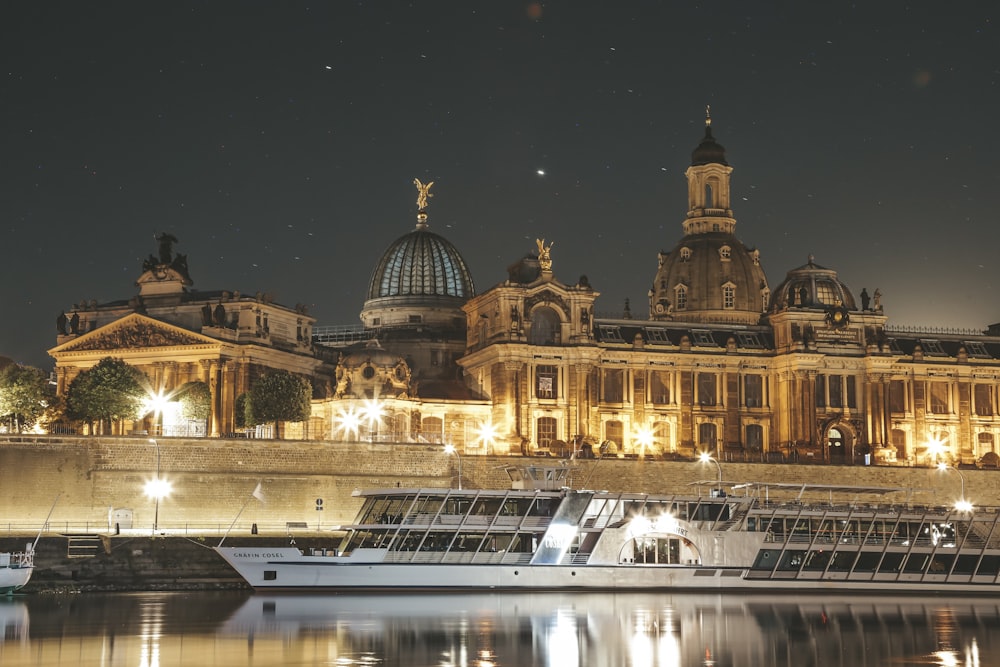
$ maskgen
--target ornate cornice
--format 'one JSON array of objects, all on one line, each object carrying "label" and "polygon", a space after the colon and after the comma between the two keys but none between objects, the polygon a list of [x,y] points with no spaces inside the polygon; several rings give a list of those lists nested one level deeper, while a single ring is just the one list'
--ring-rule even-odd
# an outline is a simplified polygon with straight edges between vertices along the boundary
[{"label": "ornate cornice", "polygon": [[94,337],[89,337],[67,347],[62,351],[118,350],[140,348],[185,346],[205,344],[205,340],[176,330],[157,326],[148,322],[140,321],[131,321],[116,328],[97,332]]}]

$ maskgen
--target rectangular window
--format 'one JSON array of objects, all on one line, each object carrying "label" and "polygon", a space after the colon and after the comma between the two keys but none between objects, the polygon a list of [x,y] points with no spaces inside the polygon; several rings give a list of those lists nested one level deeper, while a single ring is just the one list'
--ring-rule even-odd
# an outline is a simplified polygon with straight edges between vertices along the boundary
[{"label": "rectangular window", "polygon": [[440,352],[437,350],[430,350],[430,362],[432,366],[436,366],[440,365]]},{"label": "rectangular window", "polygon": [[745,440],[746,447],[749,451],[758,452],[762,450],[763,444],[763,427],[760,425],[752,424],[746,426],[746,442]]},{"label": "rectangular window", "polygon": [[716,425],[710,422],[700,423],[698,431],[699,435],[699,445],[703,451],[710,451],[715,449],[716,445]]},{"label": "rectangular window", "polygon": [[974,406],[975,414],[979,416],[991,416],[994,414],[993,403],[993,386],[984,384],[977,384],[974,388]]},{"label": "rectangular window", "polygon": [[604,378],[603,387],[603,402],[618,403],[623,402],[624,369],[606,369],[603,373]]},{"label": "rectangular window", "polygon": [[829,401],[829,407],[834,408],[843,408],[843,393],[842,376],[838,375],[828,375]]},{"label": "rectangular window", "polygon": [[746,407],[763,407],[763,379],[761,375],[746,375],[744,378],[744,399]]},{"label": "rectangular window", "polygon": [[669,343],[670,341],[668,334],[663,328],[646,328],[646,333],[650,342],[663,343]]},{"label": "rectangular window", "polygon": [[982,342],[966,341],[965,344],[967,354],[971,357],[984,358],[991,358],[985,346]]},{"label": "rectangular window", "polygon": [[889,410],[893,413],[905,413],[905,386],[903,381],[899,380],[892,380],[889,384]]},{"label": "rectangular window", "polygon": [[670,373],[666,371],[650,371],[650,399],[653,404],[658,405],[665,405],[670,403]]},{"label": "rectangular window", "polygon": [[536,367],[536,398],[555,399],[558,395],[557,376],[557,367],[553,365],[541,365]]},{"label": "rectangular window", "polygon": [[949,385],[945,382],[930,382],[929,385],[930,402],[929,409],[932,414],[947,414],[949,411],[949,404],[948,395]]},{"label": "rectangular window", "polygon": [[624,430],[622,421],[608,421],[605,425],[605,439],[614,443],[619,447],[619,451],[623,443]]},{"label": "rectangular window", "polygon": [[547,417],[540,417],[537,421],[537,442],[539,447],[548,447],[552,441],[556,439],[557,421],[555,418]]},{"label": "rectangular window", "polygon": [[692,336],[694,344],[698,346],[717,346],[715,340],[710,331],[702,330],[692,330]]},{"label": "rectangular window", "polygon": [[609,325],[598,325],[598,331],[602,340],[609,342],[624,342],[619,326]]},{"label": "rectangular window", "polygon": [[855,409],[858,407],[857,402],[856,376],[846,376],[847,408]]},{"label": "rectangular window", "polygon": [[716,375],[712,373],[699,372],[698,375],[698,404],[704,406],[712,406],[716,405]]},{"label": "rectangular window", "polygon": [[921,339],[920,342],[921,347],[924,353],[929,355],[942,356],[946,354],[939,340]]},{"label": "rectangular window", "polygon": [[826,376],[822,374],[817,374],[815,382],[816,406],[819,407],[826,407]]}]

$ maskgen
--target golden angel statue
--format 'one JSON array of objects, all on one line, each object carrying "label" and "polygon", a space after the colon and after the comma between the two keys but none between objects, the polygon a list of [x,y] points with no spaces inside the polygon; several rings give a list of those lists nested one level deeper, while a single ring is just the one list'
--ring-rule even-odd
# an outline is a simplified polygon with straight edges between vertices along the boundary
[{"label": "golden angel statue", "polygon": [[434,196],[429,191],[434,183],[433,180],[425,185],[418,179],[414,179],[414,183],[418,191],[418,195],[417,202],[418,210],[422,211],[427,208],[429,198]]},{"label": "golden angel statue", "polygon": [[545,244],[545,239],[536,239],[536,243],[538,248],[538,256],[540,268],[544,271],[551,271],[552,263],[550,254],[550,250],[554,242],[549,244],[547,247]]}]

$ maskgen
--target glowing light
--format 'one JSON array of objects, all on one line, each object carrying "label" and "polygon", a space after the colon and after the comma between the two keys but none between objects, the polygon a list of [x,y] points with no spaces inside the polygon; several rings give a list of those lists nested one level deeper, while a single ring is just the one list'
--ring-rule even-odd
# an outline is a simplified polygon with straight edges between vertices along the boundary
[{"label": "glowing light", "polygon": [[629,537],[633,537],[645,535],[651,531],[652,525],[649,519],[644,516],[634,516],[629,523]]},{"label": "glowing light", "polygon": [[159,500],[168,497],[172,492],[172,485],[168,480],[161,478],[155,478],[149,480],[145,483],[144,490],[145,495],[150,498]]},{"label": "glowing light", "polygon": [[366,399],[360,411],[361,417],[371,426],[378,425],[384,416],[384,404],[377,399]]},{"label": "glowing light", "polygon": [[352,433],[357,438],[362,417],[352,408],[346,410],[342,410],[336,419],[338,428],[345,436],[349,437]]},{"label": "glowing light", "polygon": [[143,406],[143,414],[151,414],[158,415],[166,409],[170,397],[165,395],[162,389],[156,392],[149,392],[148,396]]},{"label": "glowing light", "polygon": [[940,439],[934,436],[928,438],[926,445],[926,449],[929,456],[935,461],[945,453],[945,447],[946,439]]},{"label": "glowing light", "polygon": [[654,430],[646,426],[640,426],[635,430],[634,437],[635,440],[639,445],[641,449],[640,454],[645,455],[647,451],[652,445],[654,441]]},{"label": "glowing light", "polygon": [[477,440],[483,444],[487,448],[491,447],[495,442],[498,432],[498,430],[495,425],[490,422],[482,423],[477,430]]}]

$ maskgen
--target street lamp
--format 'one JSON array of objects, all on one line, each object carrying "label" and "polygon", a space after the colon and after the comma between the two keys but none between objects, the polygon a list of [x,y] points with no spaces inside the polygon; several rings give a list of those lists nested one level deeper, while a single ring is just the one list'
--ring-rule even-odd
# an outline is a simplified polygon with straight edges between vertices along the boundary
[{"label": "street lamp", "polygon": [[444,448],[445,453],[449,454],[453,454],[456,456],[458,463],[458,489],[461,490],[462,488],[462,460],[460,455],[456,448],[451,444],[447,444]]},{"label": "street lamp", "polygon": [[154,499],[155,503],[153,533],[155,534],[158,529],[158,516],[160,499],[166,497],[171,493],[172,487],[170,482],[160,477],[160,450],[156,440],[152,439],[149,442],[155,447],[156,457],[156,462],[155,477],[147,482],[144,488],[146,496]]},{"label": "street lamp", "polygon": [[718,476],[717,487],[717,493],[720,497],[722,494],[722,471],[721,464],[708,452],[702,452],[699,456],[700,463],[707,463],[709,462],[714,463],[717,469]]},{"label": "street lamp", "polygon": [[954,470],[959,475],[961,482],[961,493],[960,498],[955,504],[955,509],[959,511],[966,512],[971,511],[973,508],[972,504],[966,499],[966,494],[965,490],[966,482],[964,475],[961,470],[956,467],[950,466],[943,462],[937,464],[937,469],[940,471]]}]

